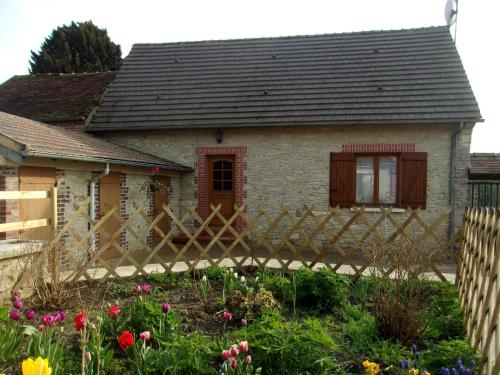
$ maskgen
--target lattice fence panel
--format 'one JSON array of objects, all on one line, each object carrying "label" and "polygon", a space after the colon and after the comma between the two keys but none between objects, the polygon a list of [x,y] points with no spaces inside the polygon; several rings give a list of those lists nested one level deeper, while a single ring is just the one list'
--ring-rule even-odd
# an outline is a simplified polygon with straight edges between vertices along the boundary
[{"label": "lattice fence panel", "polygon": [[485,208],[468,208],[465,213],[464,220],[464,233],[459,255],[457,282],[465,315],[468,336],[472,345],[482,353],[481,366],[481,373],[487,375],[500,375],[500,283],[499,279],[500,271],[500,210]]}]

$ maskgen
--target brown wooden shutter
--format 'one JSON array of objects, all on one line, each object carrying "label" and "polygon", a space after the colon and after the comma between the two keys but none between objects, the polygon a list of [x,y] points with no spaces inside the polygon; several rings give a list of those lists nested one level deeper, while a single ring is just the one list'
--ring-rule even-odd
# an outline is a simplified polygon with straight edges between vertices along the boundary
[{"label": "brown wooden shutter", "polygon": [[351,208],[355,203],[355,155],[352,153],[331,153],[330,180],[330,206],[334,207],[338,205],[342,208]]},{"label": "brown wooden shutter", "polygon": [[408,152],[401,154],[401,204],[403,208],[426,208],[427,173],[427,152]]}]

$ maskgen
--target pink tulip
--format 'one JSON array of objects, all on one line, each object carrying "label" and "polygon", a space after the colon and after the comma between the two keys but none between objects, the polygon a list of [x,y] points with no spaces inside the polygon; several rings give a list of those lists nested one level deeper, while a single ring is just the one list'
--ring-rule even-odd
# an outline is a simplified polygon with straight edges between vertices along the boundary
[{"label": "pink tulip", "polygon": [[46,326],[52,326],[55,322],[55,317],[49,314],[44,314],[40,319],[42,324]]},{"label": "pink tulip", "polygon": [[150,340],[150,338],[151,336],[149,331],[145,331],[141,333],[140,334],[139,336],[141,340],[146,341]]},{"label": "pink tulip", "polygon": [[251,356],[249,355],[248,354],[245,358],[245,362],[247,365],[251,364],[252,360]]},{"label": "pink tulip", "polygon": [[247,341],[243,341],[238,344],[238,346],[239,350],[244,353],[248,352],[249,348],[249,345]]},{"label": "pink tulip", "polygon": [[230,353],[232,357],[237,357],[239,353],[239,350],[237,346],[235,345],[233,345],[230,349]]},{"label": "pink tulip", "polygon": [[13,307],[16,309],[22,309],[24,304],[23,303],[21,300],[18,299],[13,302]]},{"label": "pink tulip", "polygon": [[132,290],[133,290],[134,293],[139,294],[142,292],[142,288],[141,285],[135,285]]},{"label": "pink tulip", "polygon": [[162,311],[165,313],[169,313],[168,312],[170,309],[170,304],[166,303],[163,303],[162,307]]},{"label": "pink tulip", "polygon": [[12,310],[9,315],[12,320],[16,320],[16,321],[20,319],[20,312],[17,310]]},{"label": "pink tulip", "polygon": [[152,290],[152,286],[149,284],[146,284],[142,285],[142,292],[144,293],[148,293]]},{"label": "pink tulip", "polygon": [[230,350],[223,350],[222,355],[222,356],[225,362],[226,361],[231,357],[231,355]]},{"label": "pink tulip", "polygon": [[224,319],[228,321],[232,321],[233,317],[233,314],[230,312],[225,311],[223,314]]},{"label": "pink tulip", "polygon": [[43,332],[45,328],[46,327],[42,324],[38,326],[38,330],[39,332]]},{"label": "pink tulip", "polygon": [[238,364],[236,359],[234,358],[233,357],[230,363],[231,367],[234,369],[236,368]]},{"label": "pink tulip", "polygon": [[35,318],[36,316],[36,312],[32,310],[25,310],[24,314],[27,320],[31,320]]}]

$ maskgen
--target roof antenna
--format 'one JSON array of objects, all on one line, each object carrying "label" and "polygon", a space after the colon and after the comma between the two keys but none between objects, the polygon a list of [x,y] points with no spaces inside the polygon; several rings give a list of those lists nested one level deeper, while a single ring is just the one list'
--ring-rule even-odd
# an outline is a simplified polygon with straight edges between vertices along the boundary
[{"label": "roof antenna", "polygon": [[450,27],[455,24],[454,31],[454,41],[456,44],[457,34],[457,27],[458,5],[458,0],[447,0],[445,8],[445,19],[448,26],[449,27]]}]

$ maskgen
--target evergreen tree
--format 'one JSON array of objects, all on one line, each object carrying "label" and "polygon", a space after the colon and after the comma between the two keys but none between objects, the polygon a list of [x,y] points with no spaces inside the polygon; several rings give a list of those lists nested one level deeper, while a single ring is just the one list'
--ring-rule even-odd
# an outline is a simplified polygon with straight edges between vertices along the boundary
[{"label": "evergreen tree", "polygon": [[69,25],[64,25],[53,30],[49,37],[45,39],[38,53],[31,51],[30,70],[30,74],[45,73],[72,73],[89,72],[112,71],[118,70],[122,62],[120,45],[113,43],[108,36],[106,29],[100,29],[90,21],[78,23],[73,22]]}]

